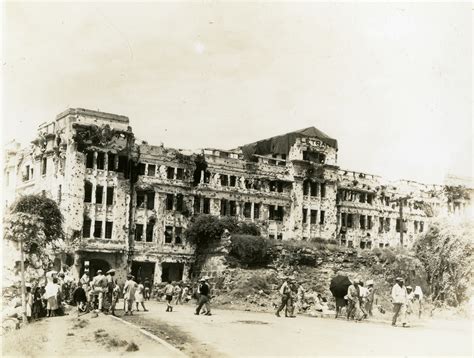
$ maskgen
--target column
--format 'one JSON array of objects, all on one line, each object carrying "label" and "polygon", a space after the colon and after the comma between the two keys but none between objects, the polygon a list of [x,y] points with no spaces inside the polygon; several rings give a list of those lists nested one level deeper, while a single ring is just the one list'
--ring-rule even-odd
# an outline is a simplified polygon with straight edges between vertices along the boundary
[{"label": "column", "polygon": [[204,177],[205,173],[204,170],[201,170],[200,177],[200,183],[204,183]]},{"label": "column", "polygon": [[189,281],[189,273],[190,269],[189,264],[185,262],[184,265],[183,269],[183,273],[182,278],[183,282],[185,282]]},{"label": "column", "polygon": [[158,260],[155,264],[154,277],[154,283],[159,283],[163,281],[161,281],[162,269],[161,262],[159,261]]},{"label": "column", "polygon": [[253,222],[254,220],[254,211],[255,203],[253,202],[251,202],[251,213],[250,217]]}]

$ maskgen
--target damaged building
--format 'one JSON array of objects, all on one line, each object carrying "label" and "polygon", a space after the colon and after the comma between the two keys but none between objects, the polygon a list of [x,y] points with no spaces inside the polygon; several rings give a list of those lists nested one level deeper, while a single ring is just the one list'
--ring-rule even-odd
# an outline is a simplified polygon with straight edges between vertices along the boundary
[{"label": "damaged building", "polygon": [[401,245],[410,246],[417,236],[426,231],[431,217],[441,214],[458,214],[466,211],[472,201],[472,189],[469,195],[447,191],[444,186],[426,185],[408,181],[388,182],[378,176],[341,169],[337,163],[338,144],[336,140],[312,127],[244,145],[231,150],[207,148],[193,152],[151,145],[136,140],[128,119],[124,116],[83,109],[69,109],[57,116],[55,121],[41,125],[38,129],[38,135],[29,148],[21,148],[13,142],[6,149],[4,194],[7,208],[19,195],[42,194],[54,199],[59,205],[64,216],[64,225],[69,251],[58,256],[59,263],[74,266],[74,273],[79,277],[87,263],[93,274],[97,270],[117,269],[117,278],[123,281],[128,271],[141,278],[153,278],[154,282],[188,280],[194,260],[194,247],[188,243],[184,235],[192,216],[203,214],[234,217],[242,221],[251,221],[259,226],[264,237],[276,240],[322,240],[364,249]]}]

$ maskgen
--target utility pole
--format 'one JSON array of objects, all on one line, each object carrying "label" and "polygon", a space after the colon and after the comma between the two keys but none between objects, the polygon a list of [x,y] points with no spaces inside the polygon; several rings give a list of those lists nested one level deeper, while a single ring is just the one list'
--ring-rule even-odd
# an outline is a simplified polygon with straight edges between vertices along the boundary
[{"label": "utility pole", "polygon": [[24,260],[23,239],[23,235],[20,235],[20,255],[21,283],[21,288],[22,310],[22,318],[23,324],[27,324],[28,323],[26,313],[26,302],[25,275]]},{"label": "utility pole", "polygon": [[399,212],[400,228],[399,226],[400,232],[400,246],[404,247],[403,246],[404,242],[403,235],[404,237],[404,231],[403,212],[403,205],[404,201],[409,199],[412,197],[408,196],[405,196],[407,197],[403,197],[392,200],[389,202],[398,202],[399,206]]}]

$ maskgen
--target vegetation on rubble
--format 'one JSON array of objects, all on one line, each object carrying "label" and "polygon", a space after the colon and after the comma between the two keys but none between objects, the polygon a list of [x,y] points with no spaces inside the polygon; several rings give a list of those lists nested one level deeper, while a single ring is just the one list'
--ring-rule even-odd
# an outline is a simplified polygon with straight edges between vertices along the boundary
[{"label": "vegetation on rubble", "polygon": [[207,215],[203,214],[192,218],[190,224],[185,233],[186,238],[192,243],[198,245],[198,247],[208,246],[208,245],[219,241],[226,230],[233,234],[260,235],[260,232],[257,226],[252,223],[239,222],[238,220],[232,217],[224,217],[220,218],[212,215]]},{"label": "vegetation on rubble", "polygon": [[110,142],[113,138],[115,136],[119,134],[119,131],[113,129],[108,125],[100,127],[96,125],[92,125],[88,126],[76,126],[76,132],[73,138],[76,144],[78,152],[83,152],[90,146],[103,146]]},{"label": "vegetation on rubble", "polygon": [[452,202],[452,201],[461,199],[468,200],[470,198],[468,189],[464,186],[460,185],[456,186],[448,186],[448,185],[444,187],[444,191],[447,198],[448,198],[448,202]]},{"label": "vegetation on rubble", "polygon": [[461,223],[454,223],[443,220],[437,220],[432,223],[427,233],[415,242],[414,247],[417,256],[421,261],[426,269],[428,282],[430,286],[433,301],[438,301],[453,306],[457,306],[470,297],[471,275],[474,265],[473,257],[474,251],[474,246],[472,242],[472,238],[474,233],[474,224],[468,221]]},{"label": "vegetation on rubble", "polygon": [[270,261],[269,248],[271,244],[269,240],[259,236],[244,234],[238,234],[233,236],[232,234],[230,255],[238,259],[240,263],[251,267],[254,266],[265,266]]}]

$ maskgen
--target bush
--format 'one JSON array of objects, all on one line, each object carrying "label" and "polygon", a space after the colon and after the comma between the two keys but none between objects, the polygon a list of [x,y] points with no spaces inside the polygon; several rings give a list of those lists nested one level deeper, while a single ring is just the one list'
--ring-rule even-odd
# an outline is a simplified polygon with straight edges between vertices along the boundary
[{"label": "bush", "polygon": [[245,235],[238,234],[232,236],[231,241],[232,245],[231,246],[230,255],[238,258],[241,263],[248,266],[264,266],[269,262],[269,257],[268,250],[270,246],[269,240],[266,239],[259,236]]}]

